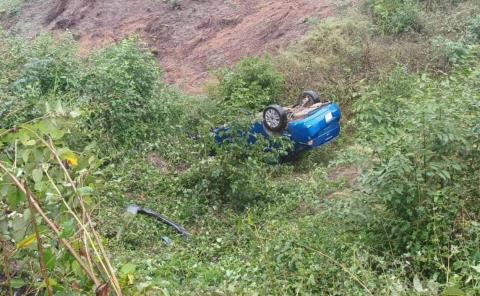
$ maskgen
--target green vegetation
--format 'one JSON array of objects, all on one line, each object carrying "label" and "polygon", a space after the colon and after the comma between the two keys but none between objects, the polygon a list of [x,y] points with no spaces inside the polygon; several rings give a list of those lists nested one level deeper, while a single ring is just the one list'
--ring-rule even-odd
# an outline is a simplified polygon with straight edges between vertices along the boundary
[{"label": "green vegetation", "polygon": [[[77,53],[75,43],[69,35],[60,41],[44,35],[31,42],[0,33],[0,237],[2,260],[0,267],[0,293],[36,291],[41,295],[89,295],[106,291],[101,284],[108,283],[112,293],[121,288],[125,295],[476,295],[480,293],[479,221],[480,209],[480,58],[479,5],[474,1],[402,1],[369,0],[362,9],[318,24],[300,44],[275,58],[247,58],[235,67],[218,71],[218,84],[209,87],[209,97],[188,97],[164,84],[156,62],[139,39],[130,38],[81,59]],[[268,153],[262,140],[251,146],[240,133],[255,119],[255,113],[271,102],[292,103],[301,90],[313,88],[341,104],[345,113],[342,139],[293,163],[278,163],[290,144],[281,139],[275,144],[279,149]],[[188,241],[153,219],[125,214],[125,208],[132,203],[156,210],[183,225],[193,235]],[[228,123],[230,144],[216,145],[212,136],[211,129]],[[60,227],[57,232],[48,221]]]},{"label": "green vegetation", "polygon": [[374,21],[378,26],[381,32],[385,34],[398,34],[410,31],[418,32],[421,31],[421,27],[419,13],[420,8],[418,1],[403,0],[399,1],[395,0],[375,0],[368,3],[370,9],[374,17]]},{"label": "green vegetation", "polygon": [[257,58],[247,58],[242,61],[232,70],[225,69],[218,74],[219,83],[218,88],[218,94],[213,96],[218,98],[220,104],[229,112],[241,110],[259,111],[263,110],[264,106],[271,104],[283,93],[283,79],[280,74],[275,71],[270,60],[261,60]]},{"label": "green vegetation", "polygon": [[7,17],[11,17],[17,15],[20,11],[23,5],[24,1],[22,0],[1,0],[0,3],[0,18],[5,16]]}]

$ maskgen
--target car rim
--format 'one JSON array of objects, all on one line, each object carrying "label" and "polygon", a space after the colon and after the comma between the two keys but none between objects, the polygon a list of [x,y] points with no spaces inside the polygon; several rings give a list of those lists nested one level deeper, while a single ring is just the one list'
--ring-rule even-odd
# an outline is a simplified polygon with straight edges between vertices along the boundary
[{"label": "car rim", "polygon": [[275,128],[280,124],[280,114],[274,110],[272,109],[270,109],[266,111],[265,116],[265,120],[268,126]]}]

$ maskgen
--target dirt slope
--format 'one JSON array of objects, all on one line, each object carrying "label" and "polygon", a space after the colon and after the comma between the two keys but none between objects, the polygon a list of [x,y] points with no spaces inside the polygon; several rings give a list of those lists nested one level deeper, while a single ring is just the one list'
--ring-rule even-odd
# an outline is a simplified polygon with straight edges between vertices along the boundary
[{"label": "dirt slope", "polygon": [[175,8],[169,0],[34,0],[26,5],[19,16],[7,23],[10,28],[33,36],[44,28],[58,32],[69,30],[77,37],[83,50],[87,51],[118,40],[132,33],[140,34],[155,48],[154,52],[162,63],[167,81],[176,83],[190,91],[198,90],[208,77],[209,70],[234,63],[246,55],[260,55],[266,52],[274,53],[279,49],[299,39],[309,28],[308,20],[320,20],[332,14],[334,10],[333,2],[345,4],[347,0],[329,2],[329,0],[267,0],[261,1],[243,0],[180,0],[180,7]]}]

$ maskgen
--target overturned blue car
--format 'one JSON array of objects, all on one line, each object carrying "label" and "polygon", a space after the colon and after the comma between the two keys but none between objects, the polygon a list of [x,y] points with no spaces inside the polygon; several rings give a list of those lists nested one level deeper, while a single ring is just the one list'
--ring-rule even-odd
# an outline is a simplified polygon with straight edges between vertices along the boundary
[{"label": "overturned blue car", "polygon": [[[262,119],[254,123],[248,136],[249,143],[254,143],[259,135],[267,139],[276,136],[281,136],[289,138],[293,143],[293,150],[289,152],[289,157],[296,157],[306,151],[320,147],[333,141],[340,135],[340,126],[341,112],[340,108],[337,104],[327,101],[322,101],[318,95],[312,91],[306,91],[301,94],[296,105],[289,107],[284,107],[277,105],[271,105],[264,109]],[[223,132],[227,128],[219,128],[214,130],[216,143],[224,143],[228,138]]]}]

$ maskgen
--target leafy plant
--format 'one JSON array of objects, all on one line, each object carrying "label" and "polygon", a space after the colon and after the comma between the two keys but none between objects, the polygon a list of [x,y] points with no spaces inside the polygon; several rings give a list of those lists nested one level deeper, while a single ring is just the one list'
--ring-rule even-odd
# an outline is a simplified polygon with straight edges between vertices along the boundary
[{"label": "leafy plant", "polygon": [[[89,210],[95,179],[91,174],[99,165],[87,149],[81,158],[65,146],[64,137],[68,129],[69,122],[64,118],[65,112],[58,106],[56,116],[6,130],[0,130],[0,205],[4,214],[0,220],[1,238],[4,262],[2,270],[6,277],[6,289],[11,292],[20,288],[39,292],[44,291],[49,295],[58,292],[68,293],[76,290],[91,291],[92,287],[98,295],[103,295],[111,289],[119,296],[122,292],[102,242],[93,225]],[[20,269],[16,271],[11,270],[13,259]],[[76,274],[76,279],[64,277],[69,273]]]},{"label": "leafy plant", "polygon": [[60,40],[56,41],[50,35],[41,35],[33,44],[26,44],[4,33],[4,42],[2,48],[0,68],[2,69],[2,74],[0,91],[1,95],[0,102],[0,115],[2,119],[0,127],[6,128],[40,117],[45,111],[45,102],[58,94],[63,94],[65,103],[69,97],[68,93],[77,91],[79,87],[80,76],[78,70],[79,66],[74,42],[70,34]]},{"label": "leafy plant", "polygon": [[[363,139],[372,146],[376,161],[368,179],[368,185],[374,195],[378,196],[387,210],[388,218],[382,222],[388,233],[391,248],[398,254],[414,254],[416,262],[413,268],[431,276],[436,272],[437,278],[447,282],[457,270],[450,265],[459,266],[469,261],[477,249],[464,241],[471,229],[469,225],[461,221],[467,217],[477,217],[480,209],[475,205],[480,195],[474,184],[479,177],[478,156],[478,119],[479,115],[478,94],[478,86],[475,82],[478,76],[478,65],[472,70],[459,69],[456,75],[438,82],[424,76],[415,80],[410,78],[400,80],[396,71],[384,83],[365,94],[365,99],[357,103],[358,118],[361,123],[359,129]],[[462,246],[463,253],[456,252],[451,246]],[[402,94],[391,90],[402,89]],[[397,88],[398,83],[403,84],[402,88]]]},{"label": "leafy plant", "polygon": [[219,73],[218,98],[220,104],[228,112],[238,112],[239,110],[258,111],[269,104],[277,101],[282,93],[283,87],[283,79],[281,75],[275,71],[270,59],[247,58],[243,60],[231,70],[224,70]]},{"label": "leafy plant", "polygon": [[[289,141],[284,141],[280,138],[270,142],[257,135],[249,134],[251,123],[247,120],[238,122],[219,132],[219,136],[225,139],[222,144],[213,143],[213,137],[207,141],[206,146],[211,148],[210,156],[202,159],[193,165],[188,172],[182,179],[185,193],[190,194],[194,193],[199,198],[209,201],[218,201],[229,202],[241,209],[250,203],[259,202],[268,197],[269,185],[265,182],[268,172],[267,163],[278,162],[280,156],[284,155],[289,148]],[[255,144],[251,143],[253,137],[257,138]]]},{"label": "leafy plant", "polygon": [[3,16],[12,17],[16,15],[21,11],[24,1],[22,0],[1,0],[0,3],[0,16]]},{"label": "leafy plant", "polygon": [[382,33],[387,34],[398,34],[410,31],[419,31],[421,27],[419,20],[419,13],[418,15],[419,8],[416,1],[406,0],[376,0],[370,1],[369,5],[371,5],[374,18]]},{"label": "leafy plant", "polygon": [[119,44],[106,49],[90,59],[91,68],[84,80],[86,91],[86,107],[89,111],[87,122],[87,127],[96,138],[102,138],[104,142],[109,142],[109,146],[114,145],[126,147],[134,147],[140,145],[144,140],[153,138],[164,126],[168,126],[168,120],[175,118],[177,110],[169,108],[169,101],[176,98],[176,94],[168,90],[160,81],[161,75],[159,68],[152,55],[141,49],[137,39],[126,39]]},{"label": "leafy plant", "polygon": [[480,43],[480,16],[478,16],[471,20],[471,21],[467,29],[467,30],[465,38],[465,42],[468,44],[476,44]]},{"label": "leafy plant", "polygon": [[49,35],[41,35],[31,47],[28,55],[28,59],[23,67],[21,76],[12,86],[17,95],[24,96],[33,91],[40,95],[51,93],[64,93],[77,88],[79,84],[78,61],[76,57],[77,53],[76,49],[76,45],[71,35],[67,35],[62,38],[61,43],[53,40],[53,37]]}]

